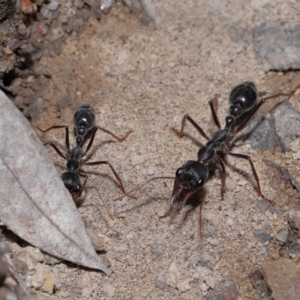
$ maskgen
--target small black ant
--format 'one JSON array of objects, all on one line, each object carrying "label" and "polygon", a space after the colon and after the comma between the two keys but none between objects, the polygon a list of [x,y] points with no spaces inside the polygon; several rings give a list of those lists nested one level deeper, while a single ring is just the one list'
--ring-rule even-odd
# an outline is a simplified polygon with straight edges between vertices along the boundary
[{"label": "small black ant", "polygon": [[253,163],[249,155],[230,152],[231,145],[230,143],[237,134],[245,128],[247,124],[261,106],[269,99],[273,99],[282,96],[292,97],[300,86],[298,86],[290,93],[282,93],[262,98],[257,104],[258,96],[258,92],[253,82],[243,82],[232,89],[229,98],[229,114],[225,119],[225,127],[221,130],[221,125],[216,112],[214,104],[218,100],[218,95],[208,101],[214,122],[218,128],[210,138],[196,122],[187,114],[183,117],[180,132],[173,127],[171,128],[179,137],[183,137],[184,127],[187,119],[195,128],[207,141],[206,145],[202,146],[198,152],[198,159],[195,161],[189,160],[181,167],[176,171],[173,191],[169,211],[161,218],[169,216],[172,213],[175,202],[180,203],[178,210],[180,210],[186,203],[205,183],[209,175],[209,171],[217,166],[220,170],[221,180],[221,199],[224,199],[226,174],[225,165],[223,159],[224,155],[230,155],[237,158],[241,158],[248,161],[257,184],[257,191],[259,196],[272,204],[274,202],[266,198],[261,191],[259,179]]},{"label": "small black ant", "polygon": [[[69,129],[68,125],[56,125],[44,130],[39,128],[43,133],[53,129],[61,128],[65,128],[65,143],[68,153],[66,157],[53,142],[47,142],[43,144],[52,146],[55,151],[63,158],[67,161],[67,172],[62,173],[61,178],[65,186],[70,192],[75,203],[77,203],[77,200],[81,195],[86,185],[88,176],[80,172],[83,165],[96,165],[105,164],[109,166],[118,182],[123,193],[126,193],[121,179],[111,164],[107,161],[103,161],[87,162],[83,159],[91,148],[97,131],[99,129],[111,135],[120,142],[124,141],[132,131],[130,130],[125,136],[121,138],[109,131],[105,129],[95,125],[95,113],[92,106],[89,104],[82,104],[74,114],[73,122],[75,127],[76,137],[76,146],[70,150],[69,135]],[[83,151],[82,147],[87,135],[90,131],[91,134],[89,142],[85,151]],[[85,178],[83,184],[81,184],[80,176]],[[90,187],[98,189],[96,187]],[[99,191],[98,193],[100,197]]]}]

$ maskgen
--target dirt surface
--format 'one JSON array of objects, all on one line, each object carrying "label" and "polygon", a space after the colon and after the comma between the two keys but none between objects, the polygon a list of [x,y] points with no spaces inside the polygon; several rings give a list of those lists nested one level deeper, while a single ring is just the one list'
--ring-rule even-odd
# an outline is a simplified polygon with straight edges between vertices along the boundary
[{"label": "dirt surface", "polygon": [[[260,62],[255,56],[252,43],[252,30],[266,21],[298,22],[300,15],[293,2],[283,6],[281,1],[251,1],[247,4],[239,4],[234,1],[185,1],[154,1],[163,23],[157,28],[119,3],[99,21],[91,17],[81,35],[75,32],[65,39],[58,55],[48,45],[50,55],[40,57],[39,66],[48,72],[48,76],[32,76],[14,81],[12,86],[19,91],[15,103],[28,99],[31,121],[42,141],[55,140],[64,148],[64,133],[58,130],[42,135],[36,127],[46,128],[58,124],[72,125],[73,114],[80,103],[89,102],[95,107],[97,124],[123,137],[130,129],[134,131],[124,142],[118,143],[103,132],[96,135],[91,160],[108,160],[114,167],[128,190],[155,176],[174,176],[176,169],[188,160],[196,159],[198,149],[205,141],[189,123],[186,128],[186,135],[180,139],[169,129],[173,126],[179,130],[183,115],[188,112],[210,136],[215,130],[207,101],[220,93],[218,114],[223,125],[228,108],[228,96],[232,87],[241,82],[250,80],[255,82],[259,90],[271,94],[292,90],[300,81],[300,72],[278,73],[264,73]],[[246,140],[232,150],[250,155],[256,167],[263,193],[270,199],[275,201],[275,206],[263,209],[264,203],[258,194],[248,161],[228,158],[225,200],[220,199],[220,178],[212,174],[201,195],[202,213],[200,218],[199,207],[186,207],[172,218],[158,219],[168,211],[173,185],[173,180],[157,180],[137,193],[138,200],[126,198],[116,202],[111,201],[122,193],[108,167],[90,167],[85,169],[89,175],[88,186],[97,186],[110,211],[121,218],[110,219],[103,205],[91,206],[99,201],[97,194],[92,190],[87,191],[84,203],[79,210],[85,220],[91,224],[105,246],[105,256],[110,262],[113,273],[109,278],[100,273],[60,263],[51,265],[47,270],[55,277],[56,285],[52,299],[206,299],[224,299],[212,296],[214,290],[226,291],[221,295],[232,295],[232,299],[254,299],[258,296],[248,276],[266,260],[280,257],[280,242],[274,238],[279,231],[289,229],[286,217],[289,211],[299,210],[299,194],[274,166],[265,163],[265,159],[286,168],[296,181],[300,182],[299,138],[292,143],[292,151],[282,153],[280,149],[261,151],[252,148]],[[65,162],[50,148],[49,152],[60,173],[65,170]],[[296,110],[300,110],[298,94],[289,101]],[[300,254],[296,252],[292,256],[299,268]],[[261,110],[269,117],[270,105],[266,104]]]}]

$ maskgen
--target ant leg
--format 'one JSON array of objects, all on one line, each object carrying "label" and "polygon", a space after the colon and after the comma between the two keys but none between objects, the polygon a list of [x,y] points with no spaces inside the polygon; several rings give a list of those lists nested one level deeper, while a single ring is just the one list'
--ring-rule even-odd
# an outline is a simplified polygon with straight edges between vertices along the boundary
[{"label": "ant leg", "polygon": [[216,156],[217,158],[220,169],[221,183],[221,200],[224,200],[225,188],[226,172],[225,165],[222,159],[218,156]]},{"label": "ant leg", "polygon": [[211,111],[213,118],[213,119],[215,123],[219,130],[220,128],[221,130],[221,125],[214,106],[214,102],[217,103],[216,101],[218,100],[219,96],[220,95],[216,94],[213,99],[209,100],[208,102],[210,106]]},{"label": "ant leg", "polygon": [[255,106],[251,112],[239,126],[233,133],[233,135],[235,135],[246,127],[247,124],[260,107],[261,106],[266,102],[266,100],[277,98],[281,96],[287,96],[289,100],[292,97],[300,87],[300,85],[299,85],[295,87],[295,88],[292,92],[288,93],[279,93],[268,97],[262,98],[256,107]]},{"label": "ant leg", "polygon": [[186,120],[188,120],[202,136],[203,137],[207,140],[209,141],[210,139],[199,125],[187,114],[185,114],[182,120],[181,129],[180,131],[177,130],[173,127],[170,129],[175,132],[177,136],[182,137],[185,125]]},{"label": "ant leg", "polygon": [[267,197],[262,194],[259,182],[259,179],[257,174],[253,163],[250,157],[250,156],[242,154],[235,153],[229,152],[228,153],[228,154],[234,157],[240,158],[248,160],[248,161],[250,164],[252,171],[253,174],[257,184],[257,191],[259,196],[268,202],[272,204],[273,204],[273,201],[269,200]]},{"label": "ant leg", "polygon": [[123,193],[126,194],[126,192],[124,188],[123,184],[120,177],[119,176],[112,166],[108,161],[96,161],[94,162],[88,162],[83,164],[86,165],[96,165],[105,164],[109,166],[112,171],[114,175],[118,181],[120,185],[120,187]]},{"label": "ant leg", "polygon": [[153,177],[142,184],[133,189],[128,192],[117,198],[113,199],[113,201],[118,201],[125,197],[126,196],[131,197],[133,196],[130,196],[131,193],[135,191],[139,190],[143,187],[150,183],[151,181],[156,180],[166,179],[170,179],[174,180],[176,178],[172,177]]},{"label": "ant leg", "polygon": [[173,205],[179,194],[180,194],[181,190],[178,183],[177,179],[175,178],[173,189],[172,196],[169,209],[168,210],[163,216],[159,216],[159,219],[162,219],[167,217],[170,216],[173,211]]},{"label": "ant leg", "polygon": [[100,195],[100,193],[97,187],[93,186],[89,187],[86,188],[92,188],[96,189],[96,190],[98,194],[98,195],[102,202],[105,207],[106,210],[111,219],[114,220],[114,218],[110,212],[108,207],[106,203],[105,203]]},{"label": "ant leg", "polygon": [[43,132],[44,132],[44,133],[53,129],[61,128],[65,128],[66,135],[65,138],[65,144],[68,151],[69,153],[70,151],[69,134],[69,130],[68,125],[55,125],[57,126],[52,126],[45,130],[42,130],[39,126],[38,129]]},{"label": "ant leg", "polygon": [[173,179],[173,180],[176,178],[172,177],[160,176],[162,177],[155,177],[151,178],[145,182],[133,189],[128,192],[117,198],[113,199],[113,201],[118,201],[125,197],[125,196],[133,198],[130,194],[136,191],[141,189],[143,187],[150,183],[151,181],[159,179],[159,180],[164,179]]},{"label": "ant leg", "polygon": [[132,132],[133,134],[133,130],[129,130],[125,135],[124,137],[119,137],[110,131],[104,128],[97,126],[94,127],[97,129],[99,129],[106,133],[111,135],[112,136],[116,139],[119,141],[117,142],[123,142]]},{"label": "ant leg", "polygon": [[203,235],[202,234],[202,213],[203,201],[201,201],[199,208],[199,231],[200,237],[201,239]]},{"label": "ant leg", "polygon": [[68,160],[66,157],[59,149],[54,143],[50,142],[46,142],[45,144],[44,142],[44,146],[49,145],[53,147],[53,148],[57,153],[58,154],[63,158],[66,160]]},{"label": "ant leg", "polygon": [[173,211],[173,206],[170,206],[170,207],[166,213],[162,216],[159,216],[159,220],[166,218],[171,215],[171,214]]},{"label": "ant leg", "polygon": [[117,136],[111,132],[105,129],[98,126],[95,126],[88,145],[87,147],[84,156],[88,152],[92,145],[97,131],[99,129],[109,134],[118,140],[118,142],[122,142],[134,131],[130,130],[124,137],[121,138]]},{"label": "ant leg", "polygon": [[86,178],[82,188],[80,192],[79,192],[81,196],[82,191],[84,188],[89,189],[95,189],[97,191],[98,195],[101,200],[102,203],[105,207],[107,212],[110,217],[110,218],[114,220],[114,218],[110,212],[107,205],[106,204],[103,200],[100,194],[99,189],[95,186],[85,186],[85,185],[87,181],[88,176],[85,174],[77,174],[79,175],[85,178]]},{"label": "ant leg", "polygon": [[190,198],[192,196],[196,193],[196,190],[191,190],[193,191],[188,192],[185,196],[183,200],[181,201],[180,205],[177,210],[178,211],[182,210],[186,203]]}]

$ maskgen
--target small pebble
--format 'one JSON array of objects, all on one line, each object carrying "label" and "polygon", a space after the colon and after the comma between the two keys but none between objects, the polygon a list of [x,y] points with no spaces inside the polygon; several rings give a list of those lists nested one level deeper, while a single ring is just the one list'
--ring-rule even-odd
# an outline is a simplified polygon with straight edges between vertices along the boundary
[{"label": "small pebble", "polygon": [[63,15],[62,14],[59,18],[61,24],[67,24],[68,23],[68,19],[67,16]]},{"label": "small pebble", "polygon": [[187,279],[183,280],[182,280],[178,282],[176,286],[179,291],[184,292],[185,292],[191,289],[191,287],[189,283],[189,280]]},{"label": "small pebble", "polygon": [[81,0],[75,0],[74,3],[74,5],[78,8],[82,8],[84,6],[84,2]]},{"label": "small pebble", "polygon": [[227,224],[229,227],[233,226],[234,222],[235,221],[231,218],[227,218],[226,222],[226,226]]},{"label": "small pebble", "polygon": [[288,234],[288,230],[280,230],[275,236],[275,237],[278,241],[282,243],[286,243],[287,242]]},{"label": "small pebble", "polygon": [[222,283],[222,285],[217,288],[219,289],[213,290],[209,290],[206,296],[206,300],[215,300],[219,299],[226,300],[230,300],[237,299],[239,294],[236,284],[233,282],[229,283]]},{"label": "small pebble", "polygon": [[268,231],[264,229],[258,229],[253,231],[253,235],[263,243],[267,242],[272,238]]},{"label": "small pebble", "polygon": [[103,290],[106,295],[108,298],[112,298],[115,294],[115,289],[113,285],[109,284],[106,284],[103,286]]},{"label": "small pebble", "polygon": [[55,1],[51,1],[48,6],[48,9],[52,11],[58,10],[57,9],[60,4],[61,3],[59,3]]},{"label": "small pebble", "polygon": [[43,6],[40,11],[44,19],[48,19],[50,16],[50,12],[48,8],[47,10],[47,8]]},{"label": "small pebble", "polygon": [[0,255],[3,254],[7,253],[11,251],[11,249],[8,243],[6,242],[0,242]]},{"label": "small pebble", "polygon": [[180,276],[179,271],[177,267],[175,262],[172,262],[169,268],[168,274],[167,276],[166,283],[170,286],[174,288],[177,286],[177,283]]},{"label": "small pebble", "polygon": [[300,211],[291,211],[293,212],[289,212],[288,216],[288,220],[289,224],[291,227],[291,228],[299,230],[300,228]]},{"label": "small pebble", "polygon": [[216,282],[215,278],[210,276],[209,276],[205,278],[205,282],[210,288],[214,289]]},{"label": "small pebble", "polygon": [[20,8],[21,12],[23,12],[25,14],[29,14],[33,12],[33,9],[32,4],[30,0],[20,0]]},{"label": "small pebble", "polygon": [[103,13],[107,14],[111,9],[114,3],[114,0],[101,0],[101,9]]},{"label": "small pebble", "polygon": [[150,176],[155,174],[155,168],[153,167],[149,167],[147,171],[147,175]]},{"label": "small pebble", "polygon": [[46,276],[45,280],[40,290],[43,292],[50,294],[53,294],[53,291],[57,280],[53,273],[50,272],[46,270],[44,273]]},{"label": "small pebble", "polygon": [[200,284],[200,288],[203,294],[204,297],[206,295],[209,288],[209,286],[203,282]]},{"label": "small pebble", "polygon": [[257,208],[262,212],[265,212],[269,207],[270,205],[271,204],[264,200],[258,200],[256,203]]}]

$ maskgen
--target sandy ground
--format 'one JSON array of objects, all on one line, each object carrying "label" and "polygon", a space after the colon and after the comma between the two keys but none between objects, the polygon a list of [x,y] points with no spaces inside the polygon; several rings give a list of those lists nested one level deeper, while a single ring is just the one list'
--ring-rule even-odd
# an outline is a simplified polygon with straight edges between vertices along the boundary
[{"label": "sandy ground", "polygon": [[[79,37],[75,34],[66,39],[59,56],[43,57],[39,63],[51,72],[51,78],[40,79],[37,96],[44,111],[31,122],[43,128],[56,124],[72,124],[73,115],[79,103],[90,102],[96,110],[96,123],[120,136],[131,130],[135,131],[122,143],[112,143],[113,138],[103,133],[96,134],[91,160],[107,160],[115,167],[127,190],[154,176],[174,176],[176,169],[189,159],[196,159],[198,149],[205,141],[189,123],[186,128],[187,135],[180,139],[169,129],[173,126],[179,129],[183,115],[188,112],[210,136],[216,129],[207,103],[215,94],[220,94],[218,114],[223,125],[228,108],[228,96],[233,86],[247,80],[255,81],[259,90],[270,94],[292,90],[299,80],[299,73],[264,73],[253,51],[252,30],[266,21],[298,22],[299,14],[292,1],[284,6],[281,1],[249,1],[245,3],[233,1],[186,1],[153,1],[164,23],[157,30],[152,23],[143,22],[137,14],[130,14],[127,8],[119,4],[99,22],[91,19],[87,27]],[[203,191],[202,202],[201,237],[199,225],[199,208],[186,207],[172,218],[158,220],[168,209],[173,186],[172,180],[161,180],[152,183],[137,193],[138,201],[127,198],[117,202],[111,201],[122,194],[108,167],[90,167],[85,169],[89,175],[89,186],[97,186],[112,213],[124,217],[111,220],[95,192],[88,189],[83,206],[79,208],[82,217],[91,222],[105,244],[106,256],[110,261],[113,274],[109,277],[93,271],[60,264],[50,267],[58,282],[53,299],[205,299],[208,290],[231,285],[236,299],[255,299],[257,294],[247,276],[265,260],[279,257],[279,243],[275,240],[263,242],[254,236],[255,230],[263,229],[273,237],[279,230],[287,228],[286,216],[288,211],[299,208],[299,195],[287,182],[283,181],[278,171],[264,163],[263,159],[267,159],[287,168],[298,181],[300,165],[293,152],[282,153],[279,149],[272,151],[253,150],[246,140],[233,151],[250,155],[256,167],[263,193],[277,204],[264,212],[258,208],[259,199],[249,163],[229,157],[228,161],[225,200],[220,199],[220,179],[212,174]],[[43,140],[53,139],[63,145],[63,132],[56,131],[43,136]],[[48,150],[59,170],[63,173],[65,163],[53,151]],[[290,100],[292,105],[299,110],[299,95]],[[268,114],[268,105],[261,110]]]}]

